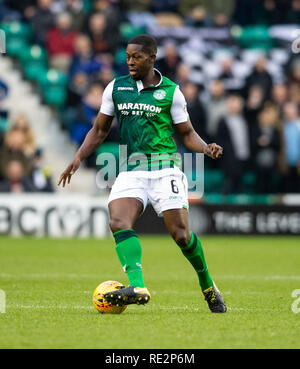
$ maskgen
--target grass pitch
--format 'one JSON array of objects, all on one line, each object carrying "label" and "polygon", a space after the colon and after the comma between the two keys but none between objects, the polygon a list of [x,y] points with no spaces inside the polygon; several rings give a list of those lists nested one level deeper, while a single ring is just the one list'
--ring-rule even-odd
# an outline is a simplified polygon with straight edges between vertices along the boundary
[{"label": "grass pitch", "polygon": [[210,271],[225,299],[229,309],[226,314],[211,314],[199,289],[196,275],[175,244],[169,237],[145,237],[140,237],[143,247],[143,264],[145,280],[153,298],[148,306],[130,306],[122,315],[100,315],[92,305],[92,293],[96,286],[106,280],[117,280],[127,285],[127,279],[120,266],[114,250],[113,240],[65,240],[0,238],[0,288],[6,292],[6,314],[0,314],[0,348],[146,348],[159,349],[214,348],[300,348],[300,315],[292,312],[291,306],[295,299],[291,295],[293,290],[300,289],[300,238],[276,237],[269,238],[257,237],[201,237]]}]

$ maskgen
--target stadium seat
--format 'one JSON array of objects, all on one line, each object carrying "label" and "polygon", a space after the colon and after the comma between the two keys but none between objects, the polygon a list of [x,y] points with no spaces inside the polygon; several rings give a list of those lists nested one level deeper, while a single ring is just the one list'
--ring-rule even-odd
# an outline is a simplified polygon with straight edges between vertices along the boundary
[{"label": "stadium seat", "polygon": [[6,37],[6,50],[7,54],[14,57],[18,57],[22,54],[23,50],[27,48],[29,43],[32,36],[32,31],[30,27],[26,24],[18,22],[14,22],[10,23],[2,23],[0,27],[5,33]]},{"label": "stadium seat", "polygon": [[86,13],[90,14],[92,12],[93,6],[93,0],[86,0],[82,2],[83,4],[83,8]]},{"label": "stadium seat", "polygon": [[31,48],[25,49],[20,57],[24,70],[25,77],[30,80],[38,80],[39,77],[47,72],[47,57],[45,49],[37,45],[33,45]]},{"label": "stadium seat", "polygon": [[215,193],[221,192],[224,180],[224,175],[222,171],[220,170],[215,169],[211,169],[209,170],[205,170],[204,177],[204,188],[205,192],[217,192]]},{"label": "stadium seat", "polygon": [[249,171],[250,172],[246,172],[243,176],[242,179],[244,186],[246,194],[247,193],[254,193],[255,191],[255,186],[257,178],[257,176],[255,172]]},{"label": "stadium seat", "polygon": [[8,38],[6,41],[6,51],[9,56],[18,57],[19,57],[24,49],[28,47],[28,44],[26,40],[24,39],[12,38]]},{"label": "stadium seat", "polygon": [[0,117],[0,131],[5,132],[7,128],[7,119],[3,118]]},{"label": "stadium seat", "polygon": [[68,77],[60,71],[53,69],[51,69],[39,76],[38,81],[41,88],[45,103],[60,108],[64,106],[66,100],[67,94],[67,87]]},{"label": "stadium seat", "polygon": [[205,59],[202,66],[204,75],[207,76],[208,79],[214,79],[218,77],[221,72],[220,64],[208,59]]},{"label": "stadium seat", "polygon": [[125,63],[126,63],[126,49],[122,47],[123,48],[120,48],[116,51],[114,63],[117,65],[115,66],[119,66]]},{"label": "stadium seat", "polygon": [[61,108],[64,106],[66,100],[67,94],[66,90],[64,87],[58,86],[50,86],[50,88],[44,90],[44,97],[45,103],[56,107]]},{"label": "stadium seat", "polygon": [[270,56],[271,60],[272,60],[277,63],[283,65],[287,63],[289,58],[289,54],[288,51],[282,48],[275,48],[270,51]]},{"label": "stadium seat", "polygon": [[145,34],[146,32],[146,27],[135,27],[133,26],[129,23],[122,23],[120,26],[120,31],[121,37],[123,42],[127,43],[131,38],[136,36],[140,34]]}]

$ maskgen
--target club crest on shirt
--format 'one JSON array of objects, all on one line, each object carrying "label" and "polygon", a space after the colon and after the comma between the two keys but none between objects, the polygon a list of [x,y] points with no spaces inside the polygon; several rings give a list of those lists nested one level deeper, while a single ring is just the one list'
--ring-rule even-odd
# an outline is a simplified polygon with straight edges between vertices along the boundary
[{"label": "club crest on shirt", "polygon": [[158,89],[160,90],[156,90],[153,94],[153,97],[158,100],[160,100],[164,99],[166,95],[166,91],[165,91],[161,89]]}]

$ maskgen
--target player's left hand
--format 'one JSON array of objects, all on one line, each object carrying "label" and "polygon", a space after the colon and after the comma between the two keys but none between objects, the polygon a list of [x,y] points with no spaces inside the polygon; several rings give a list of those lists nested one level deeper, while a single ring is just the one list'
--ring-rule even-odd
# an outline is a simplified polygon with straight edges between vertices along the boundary
[{"label": "player's left hand", "polygon": [[79,158],[75,157],[68,167],[66,169],[61,175],[57,185],[60,186],[62,183],[62,187],[65,187],[66,183],[69,184],[70,184],[71,178],[79,168],[81,164],[81,160]]},{"label": "player's left hand", "polygon": [[223,148],[215,143],[210,143],[212,144],[207,145],[207,151],[204,153],[213,159],[218,159],[222,156],[223,150]]}]

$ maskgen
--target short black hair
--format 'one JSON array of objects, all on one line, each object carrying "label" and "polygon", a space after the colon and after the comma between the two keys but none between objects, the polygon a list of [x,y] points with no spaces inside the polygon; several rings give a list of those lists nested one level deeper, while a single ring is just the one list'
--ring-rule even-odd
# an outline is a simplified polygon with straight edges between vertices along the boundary
[{"label": "short black hair", "polygon": [[157,43],[154,37],[151,36],[146,34],[144,34],[136,36],[129,40],[128,44],[135,44],[142,45],[142,51],[143,51],[150,55],[158,53],[157,52]]}]

